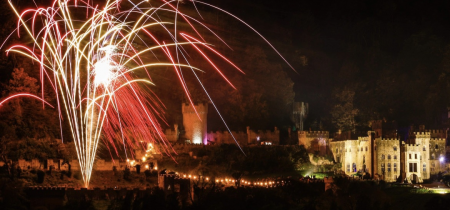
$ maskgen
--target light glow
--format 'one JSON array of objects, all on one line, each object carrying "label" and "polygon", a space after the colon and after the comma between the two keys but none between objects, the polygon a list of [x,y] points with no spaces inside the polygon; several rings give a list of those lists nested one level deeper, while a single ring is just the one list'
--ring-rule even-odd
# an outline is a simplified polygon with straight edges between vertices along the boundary
[{"label": "light glow", "polygon": [[[179,10],[175,1],[162,1],[162,6],[154,7],[145,0],[138,3],[128,2],[132,7],[121,9],[121,0],[109,0],[103,5],[94,4],[93,1],[80,1],[54,0],[50,7],[44,8],[27,9],[20,13],[11,1],[7,1],[18,18],[17,34],[25,34],[27,43],[32,43],[32,46],[14,45],[6,51],[26,56],[39,64],[40,68],[41,98],[24,92],[0,101],[0,105],[6,101],[19,96],[31,96],[51,105],[44,101],[44,84],[50,85],[54,90],[57,101],[56,107],[59,113],[61,126],[65,123],[69,124],[71,136],[74,142],[85,187],[89,185],[98,146],[101,140],[111,153],[119,154],[119,149],[124,149],[127,158],[135,159],[133,152],[126,152],[148,145],[158,144],[160,149],[169,156],[175,152],[168,142],[158,121],[163,121],[163,106],[160,101],[153,93],[146,90],[143,86],[155,85],[150,76],[149,68],[161,68],[172,67],[185,95],[197,114],[189,89],[183,75],[191,71],[209,98],[207,91],[196,74],[202,70],[190,65],[184,47],[191,47],[202,56],[229,85],[233,86],[207,55],[205,50],[209,50],[238,70],[240,69],[206,43],[192,22],[197,23],[223,42],[215,33],[204,24]],[[175,30],[169,30],[168,25],[177,25],[178,21],[183,21],[199,36],[196,38],[185,33],[179,33]],[[247,24],[229,12],[200,1],[195,1],[211,8],[224,12],[252,29],[279,54],[267,40]],[[173,14],[181,20],[175,19],[171,22],[162,22],[156,12],[163,12]],[[155,26],[168,33],[158,39],[152,31]],[[138,77],[135,71],[144,71],[148,78]],[[172,43],[165,43],[166,37],[170,37]],[[196,137],[193,141],[197,143],[202,140]],[[178,41],[177,37],[184,38],[185,42]],[[236,143],[242,151],[233,134],[231,134]],[[153,59],[145,54],[155,55]],[[76,16],[83,12],[85,15]]]}]

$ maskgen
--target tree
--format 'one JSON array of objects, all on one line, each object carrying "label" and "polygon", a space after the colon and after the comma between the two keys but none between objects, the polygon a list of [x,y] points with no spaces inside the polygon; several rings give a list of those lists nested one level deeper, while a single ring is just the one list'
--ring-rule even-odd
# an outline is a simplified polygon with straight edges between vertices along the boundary
[{"label": "tree", "polygon": [[353,103],[354,101],[355,91],[347,88],[346,89],[335,91],[335,103],[331,111],[332,122],[336,128],[345,131],[355,131],[355,127],[357,124],[355,118],[360,110],[354,107]]}]

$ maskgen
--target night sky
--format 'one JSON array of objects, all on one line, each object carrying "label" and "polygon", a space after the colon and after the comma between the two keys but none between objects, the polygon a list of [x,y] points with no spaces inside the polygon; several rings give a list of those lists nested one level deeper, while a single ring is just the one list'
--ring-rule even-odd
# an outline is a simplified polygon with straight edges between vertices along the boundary
[{"label": "night sky", "polygon": [[[422,124],[429,126],[439,126],[442,122],[448,105],[447,92],[449,50],[449,15],[450,7],[447,1],[359,1],[354,0],[334,1],[250,1],[214,1],[215,4],[232,12],[247,21],[271,41],[294,66],[298,74],[289,69],[287,65],[282,65],[295,83],[295,100],[310,103],[309,123],[318,120],[326,124],[330,109],[333,105],[334,93],[342,89],[349,88],[355,91],[355,105],[360,111],[362,124],[369,119],[397,120],[401,125]],[[284,63],[274,54],[270,54],[270,61]],[[308,59],[307,65],[302,65],[301,55]]]},{"label": "night sky", "polygon": [[[299,1],[233,0],[227,1],[207,0],[207,2],[229,11],[248,23],[268,39],[295,69],[293,70],[256,34],[238,21],[210,8],[196,4],[207,25],[225,40],[233,49],[217,45],[225,55],[238,60],[236,64],[242,64],[244,72],[252,72],[251,66],[246,66],[246,50],[255,48],[262,49],[271,65],[280,65],[294,83],[295,101],[309,102],[309,114],[305,128],[335,130],[330,113],[335,105],[343,101],[338,97],[345,91],[354,92],[353,107],[359,111],[356,120],[362,131],[374,120],[396,121],[402,126],[426,124],[428,128],[445,126],[447,108],[450,104],[450,30],[450,3],[443,1],[364,1],[354,0],[332,1]],[[274,126],[287,127],[286,119],[276,119],[269,117],[268,123],[254,127],[269,128]],[[12,66],[2,64],[2,82],[8,81]],[[189,15],[197,13],[191,3],[186,2],[181,6]],[[170,109],[179,109],[179,100],[168,106],[168,113],[181,114]],[[11,19],[8,12],[2,10],[3,22]],[[179,121],[179,118],[168,116],[169,125]],[[205,39],[214,44],[220,43],[209,36]],[[276,103],[267,98],[267,104]],[[162,96],[163,101],[171,99]],[[24,5],[26,1],[17,1]],[[245,76],[251,79],[251,73]],[[242,89],[250,89],[244,85]]]}]

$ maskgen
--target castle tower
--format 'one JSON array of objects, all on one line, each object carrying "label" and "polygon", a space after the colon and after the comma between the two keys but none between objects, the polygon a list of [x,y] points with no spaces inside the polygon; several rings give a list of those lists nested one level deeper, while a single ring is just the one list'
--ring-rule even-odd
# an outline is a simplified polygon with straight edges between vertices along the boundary
[{"label": "castle tower", "polygon": [[207,122],[208,104],[199,104],[194,106],[198,114],[198,117],[193,107],[189,104],[184,104],[183,102],[182,107],[183,121],[183,125],[185,129],[185,137],[193,143],[196,144],[207,144]]}]

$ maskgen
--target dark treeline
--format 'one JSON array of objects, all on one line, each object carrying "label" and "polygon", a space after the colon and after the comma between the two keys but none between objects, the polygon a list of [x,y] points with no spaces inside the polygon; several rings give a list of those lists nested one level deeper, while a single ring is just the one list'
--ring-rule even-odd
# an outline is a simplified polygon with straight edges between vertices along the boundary
[{"label": "dark treeline", "polygon": [[[378,119],[395,120],[401,125],[420,124],[436,126],[441,124],[446,115],[449,104],[449,60],[450,32],[448,28],[450,21],[449,13],[450,3],[445,1],[404,1],[400,0],[384,1],[356,1],[352,0],[336,1],[285,1],[281,2],[249,0],[245,1],[213,1],[218,5],[242,17],[263,34],[291,61],[299,74],[292,73],[285,64],[283,67],[295,83],[295,100],[309,102],[310,112],[306,128],[319,129],[337,129],[350,130],[357,126],[366,127],[370,121]],[[343,125],[336,122],[337,118],[344,118],[352,116],[356,122],[347,122]],[[271,62],[278,59],[273,53],[269,55]]]}]

